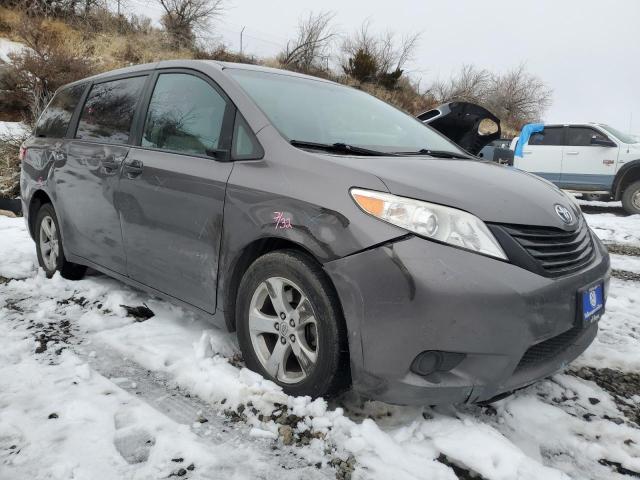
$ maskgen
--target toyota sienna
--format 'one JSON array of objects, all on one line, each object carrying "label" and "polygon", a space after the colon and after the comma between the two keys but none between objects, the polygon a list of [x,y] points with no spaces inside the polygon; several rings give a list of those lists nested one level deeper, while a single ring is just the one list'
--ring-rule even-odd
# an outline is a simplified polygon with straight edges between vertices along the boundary
[{"label": "toyota sienna", "polygon": [[109,72],[67,85],[58,91],[38,121],[33,137],[23,144],[21,185],[24,216],[36,245],[39,264],[50,278],[56,272],[68,279],[79,279],[88,267],[200,313],[221,327],[236,332],[246,366],[296,395],[323,396],[352,387],[366,397],[402,404],[427,404],[489,401],[557,371],[584,351],[594,338],[605,306],[609,276],[609,257],[572,199],[550,183],[526,172],[479,160],[415,118],[359,90],[316,78],[262,67],[209,61],[165,61]]}]

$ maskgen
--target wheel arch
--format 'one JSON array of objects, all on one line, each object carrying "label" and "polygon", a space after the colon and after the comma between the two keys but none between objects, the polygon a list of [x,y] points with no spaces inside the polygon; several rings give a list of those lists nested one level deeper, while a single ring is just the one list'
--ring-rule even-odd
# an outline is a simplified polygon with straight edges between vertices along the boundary
[{"label": "wheel arch", "polygon": [[28,208],[28,222],[29,232],[32,238],[35,239],[35,224],[37,213],[41,207],[43,205],[48,203],[52,205],[55,210],[55,206],[51,198],[47,192],[41,189],[34,191],[31,197]]},{"label": "wheel arch", "polygon": [[[244,274],[252,263],[265,254],[280,250],[292,250],[297,251],[306,255],[315,261],[320,265],[323,265],[310,250],[303,245],[282,237],[262,237],[247,244],[236,256],[222,282],[221,290],[225,324],[230,333],[236,331],[236,320],[235,316],[237,292],[241,281]],[[337,292],[331,278],[325,273],[326,278],[333,289]],[[342,312],[342,305],[340,304],[340,309]]]},{"label": "wheel arch", "polygon": [[613,183],[612,193],[615,200],[620,200],[626,186],[627,186],[635,181],[640,180],[640,159],[636,159],[624,165],[617,173]]}]

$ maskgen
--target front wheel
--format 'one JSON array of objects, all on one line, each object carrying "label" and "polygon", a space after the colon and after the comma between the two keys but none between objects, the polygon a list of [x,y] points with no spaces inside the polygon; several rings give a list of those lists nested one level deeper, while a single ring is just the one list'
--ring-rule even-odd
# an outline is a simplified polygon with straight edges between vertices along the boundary
[{"label": "front wheel", "polygon": [[76,280],[82,278],[86,270],[86,267],[67,261],[65,257],[60,234],[60,229],[57,217],[54,209],[52,205],[48,203],[42,206],[38,211],[35,223],[35,236],[38,261],[41,268],[45,271],[47,278],[51,278],[57,270],[63,277],[72,280]]},{"label": "front wheel", "polygon": [[623,192],[621,200],[622,200],[622,205],[625,211],[630,214],[640,214],[640,181],[637,181],[627,186]]},{"label": "front wheel", "polygon": [[266,254],[255,261],[246,272],[239,287],[236,309],[238,339],[247,367],[282,386],[286,393],[294,395],[308,395],[315,397],[334,394],[348,386],[349,374],[347,341],[342,314],[336,294],[321,267],[311,258],[297,251],[285,250]]}]

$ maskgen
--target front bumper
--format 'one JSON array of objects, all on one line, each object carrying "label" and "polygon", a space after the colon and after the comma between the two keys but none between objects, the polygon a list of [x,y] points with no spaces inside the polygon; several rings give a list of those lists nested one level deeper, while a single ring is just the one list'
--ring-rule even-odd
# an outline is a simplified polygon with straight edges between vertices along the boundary
[{"label": "front bumper", "polygon": [[[335,285],[342,304],[349,334],[353,389],[369,398],[400,404],[426,404],[480,402],[527,385],[560,369],[584,351],[597,335],[597,323],[584,328],[577,321],[577,290],[600,279],[609,281],[609,254],[595,237],[596,257],[589,266],[571,275],[555,279],[543,277],[508,263],[411,236],[395,242],[327,263],[325,269]],[[448,372],[425,376],[413,373],[409,367],[419,353],[431,350],[466,354],[462,362]]]}]

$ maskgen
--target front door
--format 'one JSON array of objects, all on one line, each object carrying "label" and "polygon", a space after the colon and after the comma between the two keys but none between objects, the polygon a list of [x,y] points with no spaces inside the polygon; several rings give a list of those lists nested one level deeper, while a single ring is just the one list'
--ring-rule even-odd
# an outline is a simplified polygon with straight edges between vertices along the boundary
[{"label": "front door", "polygon": [[147,77],[138,76],[94,84],[80,113],[75,138],[68,142],[65,166],[55,173],[62,206],[60,210],[64,213],[63,228],[65,236],[65,246],[72,253],[120,274],[126,274],[126,263],[119,214],[116,202],[116,195],[119,183],[119,168],[129,152],[128,142],[134,114]]},{"label": "front door", "polygon": [[141,283],[212,313],[215,309],[219,249],[221,238],[223,210],[226,186],[233,164],[225,160],[228,156],[231,142],[234,108],[221,91],[208,80],[196,74],[176,71],[158,74],[149,103],[139,147],[132,148],[123,166],[118,197],[129,276]]},{"label": "front door", "polygon": [[593,128],[585,126],[572,126],[568,128],[567,145],[564,150],[562,174],[560,184],[563,188],[596,191],[601,190],[610,191],[614,179],[619,147],[614,147],[595,145],[591,143],[593,137],[603,140],[609,140],[604,134]]},{"label": "front door", "polygon": [[553,126],[549,127],[545,127],[543,131],[532,134],[527,144],[523,149],[523,157],[518,157],[514,158],[514,165],[515,167],[535,174],[555,183],[560,181],[562,167],[564,135],[564,130],[562,126]]}]

